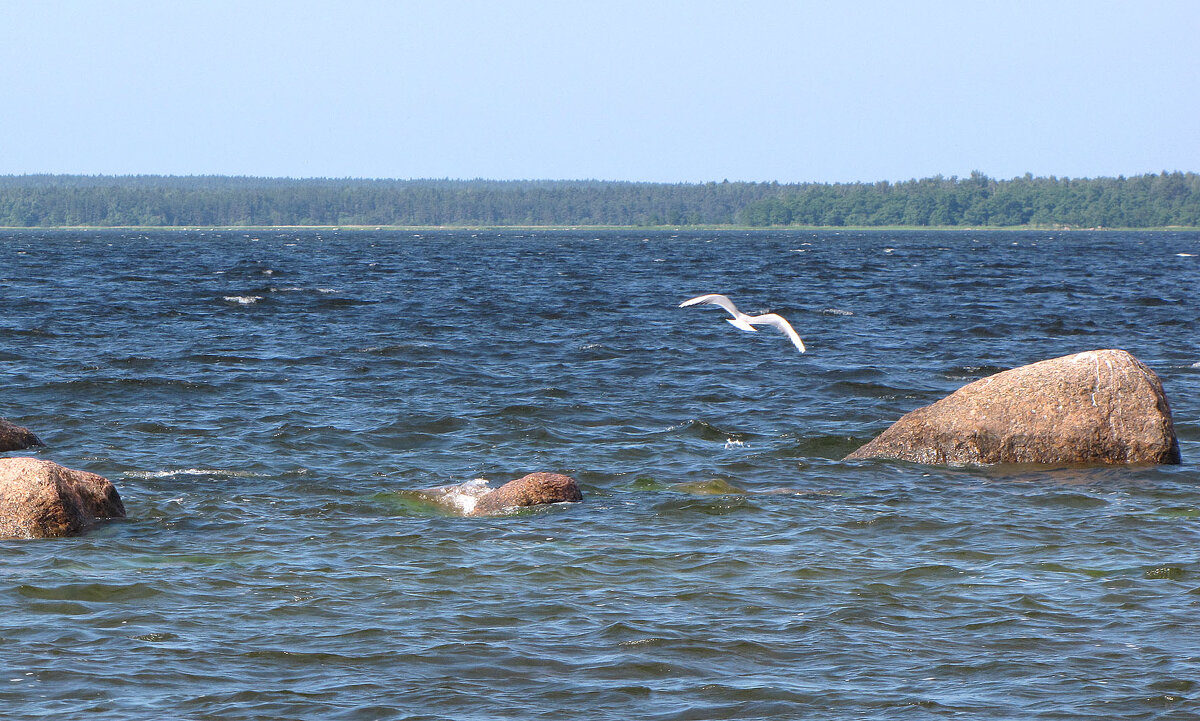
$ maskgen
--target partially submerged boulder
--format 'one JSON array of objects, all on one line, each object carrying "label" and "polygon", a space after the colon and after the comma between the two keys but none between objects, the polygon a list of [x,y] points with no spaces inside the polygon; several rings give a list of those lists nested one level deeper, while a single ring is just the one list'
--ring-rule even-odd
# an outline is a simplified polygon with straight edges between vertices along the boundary
[{"label": "partially submerged boulder", "polygon": [[0,452],[19,450],[45,445],[34,433],[23,427],[12,423],[6,419],[0,418]]},{"label": "partially submerged boulder", "polygon": [[81,535],[99,519],[125,517],[125,510],[113,483],[94,473],[69,469],[50,461],[27,457],[0,458],[0,538],[36,538]]},{"label": "partially submerged boulder", "polygon": [[486,479],[479,478],[464,483],[406,492],[425,502],[435,504],[457,515],[474,516],[494,515],[518,507],[565,502],[582,501],[582,494],[575,480],[567,475],[540,472],[530,474],[493,489]]},{"label": "partially submerged boulder", "polygon": [[584,499],[576,481],[569,476],[553,473],[537,472],[509,482],[490,492],[479,497],[470,515],[490,515],[510,508],[564,502],[578,502]]},{"label": "partially submerged boulder", "polygon": [[1022,366],[975,381],[939,401],[906,414],[876,438],[847,456],[847,460],[883,457],[926,464],[991,464],[998,463],[1081,464],[1180,463],[1180,454],[1167,399],[1157,375],[1126,351],[1109,349],[1084,352]]}]

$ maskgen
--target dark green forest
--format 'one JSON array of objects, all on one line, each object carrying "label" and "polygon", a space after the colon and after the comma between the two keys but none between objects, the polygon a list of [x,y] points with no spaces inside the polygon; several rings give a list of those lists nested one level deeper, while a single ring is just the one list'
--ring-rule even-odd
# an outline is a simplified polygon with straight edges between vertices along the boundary
[{"label": "dark green forest", "polygon": [[753,202],[741,210],[740,221],[747,225],[1012,227],[1016,226],[1137,228],[1200,225],[1200,176],[1193,173],[1167,172],[1132,177],[1086,179],[1018,177],[1011,180],[995,180],[977,172],[964,179],[939,177],[895,183],[817,184],[785,189],[778,195]]},{"label": "dark green forest", "polygon": [[1081,179],[1030,176],[998,181],[976,171],[966,178],[937,177],[893,183],[801,184],[731,182],[691,184],[573,181],[295,179],[211,176],[109,176],[41,175],[0,176],[0,227],[120,226],[205,227],[236,226],[567,226],[600,225],[618,226],[699,225],[786,226],[1102,227],[1125,228],[1200,226],[1200,177],[1191,171],[1129,177]]}]

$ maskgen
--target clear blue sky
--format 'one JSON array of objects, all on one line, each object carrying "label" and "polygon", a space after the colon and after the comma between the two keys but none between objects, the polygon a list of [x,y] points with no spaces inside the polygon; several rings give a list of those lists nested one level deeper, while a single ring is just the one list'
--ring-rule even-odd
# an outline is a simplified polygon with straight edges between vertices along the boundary
[{"label": "clear blue sky", "polygon": [[1093,177],[1175,170],[1200,171],[1200,0],[825,1],[591,1],[153,0],[0,0],[0,174],[49,173],[520,179],[870,181],[982,172],[1001,179],[1023,174]]}]

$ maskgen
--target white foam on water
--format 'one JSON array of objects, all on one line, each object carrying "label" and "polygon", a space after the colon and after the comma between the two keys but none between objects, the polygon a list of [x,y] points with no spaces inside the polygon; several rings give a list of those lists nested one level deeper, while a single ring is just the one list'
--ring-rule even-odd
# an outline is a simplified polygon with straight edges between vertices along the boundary
[{"label": "white foam on water", "polygon": [[433,501],[464,515],[470,514],[476,506],[480,497],[493,490],[486,479],[478,478],[461,484],[445,486],[431,489],[423,492]]},{"label": "white foam on water", "polygon": [[186,469],[174,469],[155,471],[129,471],[124,474],[129,477],[145,479],[178,477],[179,476],[211,476],[233,478],[269,477],[265,474],[255,473],[247,471],[219,469],[184,468]]},{"label": "white foam on water", "polygon": [[1186,253],[1177,253],[1176,255],[1179,257],[1196,257],[1196,254]]},{"label": "white foam on water", "polygon": [[223,296],[223,298],[226,302],[237,303],[243,305],[250,305],[255,303],[262,299],[262,296]]}]

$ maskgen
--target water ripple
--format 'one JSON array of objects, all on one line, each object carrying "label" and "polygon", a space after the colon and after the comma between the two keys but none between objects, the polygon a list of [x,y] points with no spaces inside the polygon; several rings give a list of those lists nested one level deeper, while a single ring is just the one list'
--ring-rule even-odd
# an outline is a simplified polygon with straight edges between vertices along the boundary
[{"label": "water ripple", "polygon": [[[38,432],[51,446],[23,452],[103,474],[117,483],[130,515],[75,540],[0,542],[7,675],[0,702],[12,718],[578,718],[1186,718],[1195,714],[1200,665],[1190,641],[1200,569],[1189,550],[1200,536],[1200,379],[1186,309],[1200,307],[1200,264],[1176,262],[1200,243],[1196,234],[898,233],[426,232],[8,232],[0,233],[6,417]],[[1158,371],[1170,396],[1185,464],[1158,468],[947,468],[839,460],[902,414],[983,376],[1024,363],[1093,347],[1126,347]],[[419,490],[484,477],[499,483],[538,469],[569,473],[581,481],[586,501],[494,518],[462,518],[424,502]],[[746,307],[785,313],[812,345],[802,357],[775,333],[742,334],[716,315],[674,313],[681,298],[724,290]]]}]

